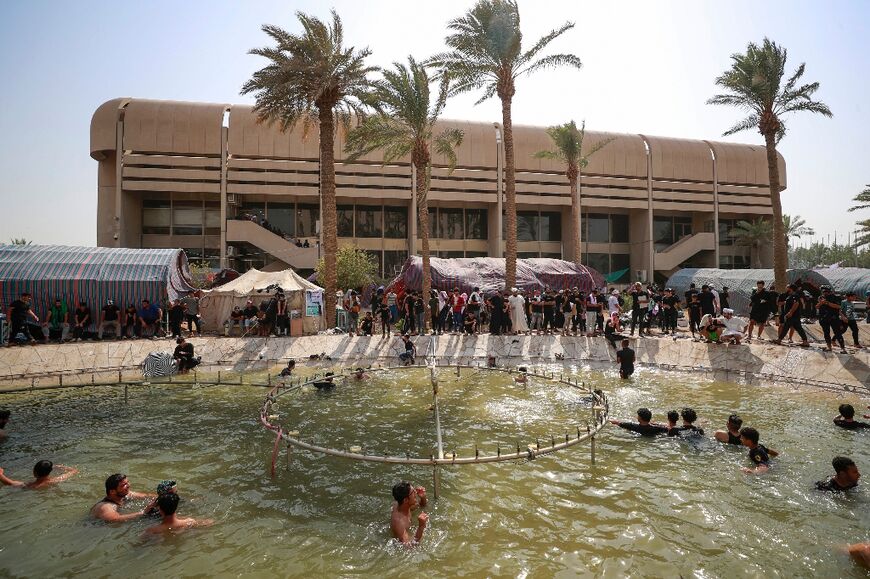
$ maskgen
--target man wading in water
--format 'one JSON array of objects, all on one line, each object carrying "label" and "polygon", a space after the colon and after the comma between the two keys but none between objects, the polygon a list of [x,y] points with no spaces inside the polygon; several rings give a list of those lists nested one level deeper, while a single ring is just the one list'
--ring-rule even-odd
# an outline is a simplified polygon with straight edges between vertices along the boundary
[{"label": "man wading in water", "polygon": [[396,502],[393,505],[391,515],[391,531],[394,537],[407,547],[421,542],[423,534],[428,522],[428,514],[423,512],[417,516],[418,526],[412,541],[410,534],[411,523],[411,511],[420,508],[425,508],[427,501],[424,487],[414,487],[407,481],[403,481],[393,486],[392,495]]},{"label": "man wading in water", "polygon": [[[110,522],[125,522],[146,516],[156,505],[156,495],[145,493],[130,492],[130,485],[125,474],[113,474],[105,481],[106,496],[91,508],[91,514],[94,518]],[[129,514],[120,514],[119,509],[131,499],[145,499],[147,498],[153,499],[145,509]]]}]

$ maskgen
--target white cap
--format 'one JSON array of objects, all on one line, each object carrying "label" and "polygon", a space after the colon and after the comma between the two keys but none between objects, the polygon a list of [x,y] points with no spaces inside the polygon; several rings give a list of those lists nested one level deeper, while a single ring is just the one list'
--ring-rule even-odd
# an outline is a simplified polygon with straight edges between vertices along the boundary
[{"label": "white cap", "polygon": [[734,310],[730,308],[724,308],[722,311],[723,314],[734,314]]}]

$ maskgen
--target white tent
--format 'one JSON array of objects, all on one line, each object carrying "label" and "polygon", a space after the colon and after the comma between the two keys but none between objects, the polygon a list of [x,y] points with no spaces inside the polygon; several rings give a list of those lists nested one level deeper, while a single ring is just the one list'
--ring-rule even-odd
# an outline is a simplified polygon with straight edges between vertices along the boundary
[{"label": "white tent", "polygon": [[247,300],[252,300],[256,306],[274,296],[274,291],[266,288],[280,287],[285,293],[291,318],[302,319],[302,334],[316,334],[321,327],[323,304],[323,289],[303,278],[290,269],[277,272],[267,272],[251,269],[236,279],[213,290],[204,291],[201,300],[201,313],[205,328],[223,328],[234,306],[245,307]]}]

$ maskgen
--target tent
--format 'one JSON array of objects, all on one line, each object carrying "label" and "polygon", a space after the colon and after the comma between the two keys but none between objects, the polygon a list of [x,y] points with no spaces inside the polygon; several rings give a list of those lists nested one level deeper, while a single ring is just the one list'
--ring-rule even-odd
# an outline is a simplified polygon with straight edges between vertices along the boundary
[{"label": "tent", "polygon": [[315,334],[320,330],[322,321],[323,289],[301,277],[291,269],[275,272],[265,272],[255,269],[251,269],[237,278],[215,289],[202,291],[201,306],[200,312],[206,328],[221,328],[228,319],[234,306],[244,307],[249,298],[256,305],[271,298],[279,286],[284,291],[291,316],[295,312],[302,321],[301,334]]},{"label": "tent", "polygon": [[836,292],[842,295],[849,291],[854,291],[859,298],[866,299],[870,290],[870,269],[866,268],[848,267],[832,267],[828,268],[819,268],[814,270],[830,281],[830,284]]},{"label": "tent", "polygon": [[[688,290],[690,284],[695,283],[698,289],[705,284],[713,286],[717,291],[721,291],[723,287],[729,287],[729,304],[736,313],[742,315],[747,315],[749,311],[751,291],[756,288],[756,282],[760,280],[765,282],[766,287],[770,287],[774,282],[774,269],[740,269],[686,268],[675,272],[667,281],[667,286],[673,288],[678,296],[684,300],[684,292]],[[789,283],[802,283],[804,289],[815,295],[819,295],[819,286],[830,283],[824,276],[812,270],[802,269],[788,269],[787,274]],[[786,288],[775,288],[780,292]]]},{"label": "tent", "polygon": [[145,249],[25,245],[27,246],[0,246],[0,300],[5,308],[24,291],[33,294],[33,310],[42,320],[55,297],[66,301],[71,312],[79,301],[86,301],[95,315],[110,298],[121,308],[134,304],[138,305],[143,298],[163,306],[167,300],[177,299],[195,290],[191,285],[187,257],[181,249]]},{"label": "tent", "polygon": [[[498,290],[504,290],[505,266],[505,258],[429,258],[432,278],[432,288],[440,290],[449,290],[457,287],[469,294],[475,286],[485,294]],[[604,287],[605,281],[602,275],[594,269],[563,260],[547,258],[517,259],[516,288],[526,291],[548,287],[559,290],[576,287],[585,292]],[[422,287],[422,258],[417,255],[408,259],[398,277],[389,286],[418,292]]]}]

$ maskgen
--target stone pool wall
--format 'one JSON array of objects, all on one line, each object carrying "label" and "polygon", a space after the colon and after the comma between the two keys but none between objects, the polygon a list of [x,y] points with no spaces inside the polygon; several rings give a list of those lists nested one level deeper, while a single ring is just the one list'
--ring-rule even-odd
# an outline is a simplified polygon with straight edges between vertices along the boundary
[{"label": "stone pool wall", "polygon": [[[870,353],[865,350],[846,355],[821,351],[818,347],[808,348],[776,346],[767,342],[755,342],[750,345],[731,346],[702,343],[683,338],[658,337],[632,340],[639,366],[653,365],[668,369],[698,372],[710,377],[735,381],[747,380],[792,381],[852,390],[870,396]],[[243,338],[203,337],[190,340],[203,360],[202,372],[242,373],[248,371],[276,370],[293,357],[301,367],[347,366],[358,364],[394,364],[403,348],[400,338],[360,337],[341,335],[318,335],[295,338]],[[173,352],[175,343],[170,340],[132,340],[128,341],[91,342],[0,348],[0,390],[30,385],[34,387],[106,381],[112,378],[141,379],[140,365],[148,353],[155,351]],[[488,356],[495,356],[498,365],[537,364],[564,364],[616,369],[615,352],[603,338],[548,336],[474,336],[446,335],[437,337],[435,351],[439,364],[468,364],[485,363]],[[414,337],[420,358],[429,350],[431,336]],[[327,354],[333,361],[309,361],[310,354]]]}]

